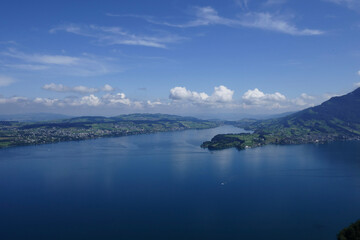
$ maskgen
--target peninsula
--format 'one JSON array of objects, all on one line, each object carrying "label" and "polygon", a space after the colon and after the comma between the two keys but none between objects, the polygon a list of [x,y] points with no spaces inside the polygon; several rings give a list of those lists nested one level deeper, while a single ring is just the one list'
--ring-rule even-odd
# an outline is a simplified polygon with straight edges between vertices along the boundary
[{"label": "peninsula", "polygon": [[346,95],[331,98],[320,105],[297,112],[284,117],[266,120],[260,120],[246,119],[230,123],[250,131],[252,133],[228,134],[221,134],[217,135],[209,141],[204,142],[201,146],[210,150],[217,150],[235,147],[240,150],[248,148],[252,148],[270,144],[297,144],[326,142],[338,140],[360,140],[360,87],[354,91]]}]

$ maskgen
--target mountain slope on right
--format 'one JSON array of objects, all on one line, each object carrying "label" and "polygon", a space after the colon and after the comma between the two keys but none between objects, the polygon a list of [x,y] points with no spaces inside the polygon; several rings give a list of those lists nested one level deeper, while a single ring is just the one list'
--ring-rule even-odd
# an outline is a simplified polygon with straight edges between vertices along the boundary
[{"label": "mountain slope on right", "polygon": [[210,141],[205,142],[200,146],[213,150],[235,147],[241,149],[256,147],[269,144],[296,144],[325,142],[339,140],[360,140],[360,88],[359,88],[350,93],[339,97],[334,97],[320,105],[303,110],[281,118],[265,120],[244,120],[233,123],[235,125],[253,131],[253,133],[229,134],[223,134],[217,135]]}]

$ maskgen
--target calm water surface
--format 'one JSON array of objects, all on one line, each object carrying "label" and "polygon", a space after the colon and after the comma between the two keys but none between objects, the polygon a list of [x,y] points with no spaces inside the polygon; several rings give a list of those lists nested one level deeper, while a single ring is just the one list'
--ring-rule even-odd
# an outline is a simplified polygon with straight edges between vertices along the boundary
[{"label": "calm water surface", "polygon": [[239,151],[233,149],[210,152],[198,146],[218,133],[241,132],[236,127],[224,126],[219,128],[207,130],[197,130],[63,143],[49,145],[22,147],[0,150],[0,239],[187,239],[312,240],[327,240],[336,239],[336,232],[360,217],[360,142],[342,142],[319,145],[273,146]]}]

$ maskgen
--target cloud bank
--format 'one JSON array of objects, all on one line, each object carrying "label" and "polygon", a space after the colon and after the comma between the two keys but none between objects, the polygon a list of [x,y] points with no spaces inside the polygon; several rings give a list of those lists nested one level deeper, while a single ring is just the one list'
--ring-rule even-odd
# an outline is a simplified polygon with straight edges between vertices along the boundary
[{"label": "cloud bank", "polygon": [[221,111],[224,112],[241,112],[242,110],[258,112],[277,112],[297,110],[312,106],[326,99],[312,96],[305,93],[296,98],[289,98],[280,92],[266,93],[256,88],[247,90],[240,96],[234,97],[235,91],[223,85],[216,86],[211,94],[189,90],[185,87],[177,86],[169,90],[169,98],[152,100],[148,99],[142,100],[133,99],[128,97],[122,92],[113,93],[114,88],[108,84],[100,88],[94,88],[83,86],[79,86],[71,87],[60,84],[51,83],[43,86],[43,89],[63,93],[78,93],[82,96],[67,96],[63,98],[48,98],[40,97],[30,98],[18,96],[6,97],[0,96],[0,108],[17,109],[41,109],[37,111],[53,110],[57,112],[74,112],[78,113],[79,109],[96,113],[104,112],[106,109],[119,115],[119,111],[134,112],[139,112],[139,111],[152,112],[185,113]]}]

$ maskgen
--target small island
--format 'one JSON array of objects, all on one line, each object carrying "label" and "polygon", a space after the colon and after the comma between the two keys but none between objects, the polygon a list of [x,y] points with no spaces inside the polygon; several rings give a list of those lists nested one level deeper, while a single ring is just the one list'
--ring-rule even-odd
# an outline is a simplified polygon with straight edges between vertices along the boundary
[{"label": "small island", "polygon": [[252,133],[228,134],[221,134],[217,135],[209,141],[204,142],[201,146],[210,150],[218,150],[235,147],[240,150],[248,148],[252,148],[270,144],[294,144],[317,143],[327,142],[339,140],[360,140],[360,87],[354,91],[346,95],[338,97],[334,97],[318,106],[312,107],[289,115],[284,117],[274,119],[264,120],[245,119],[237,122],[230,122],[232,125],[252,131]]}]

